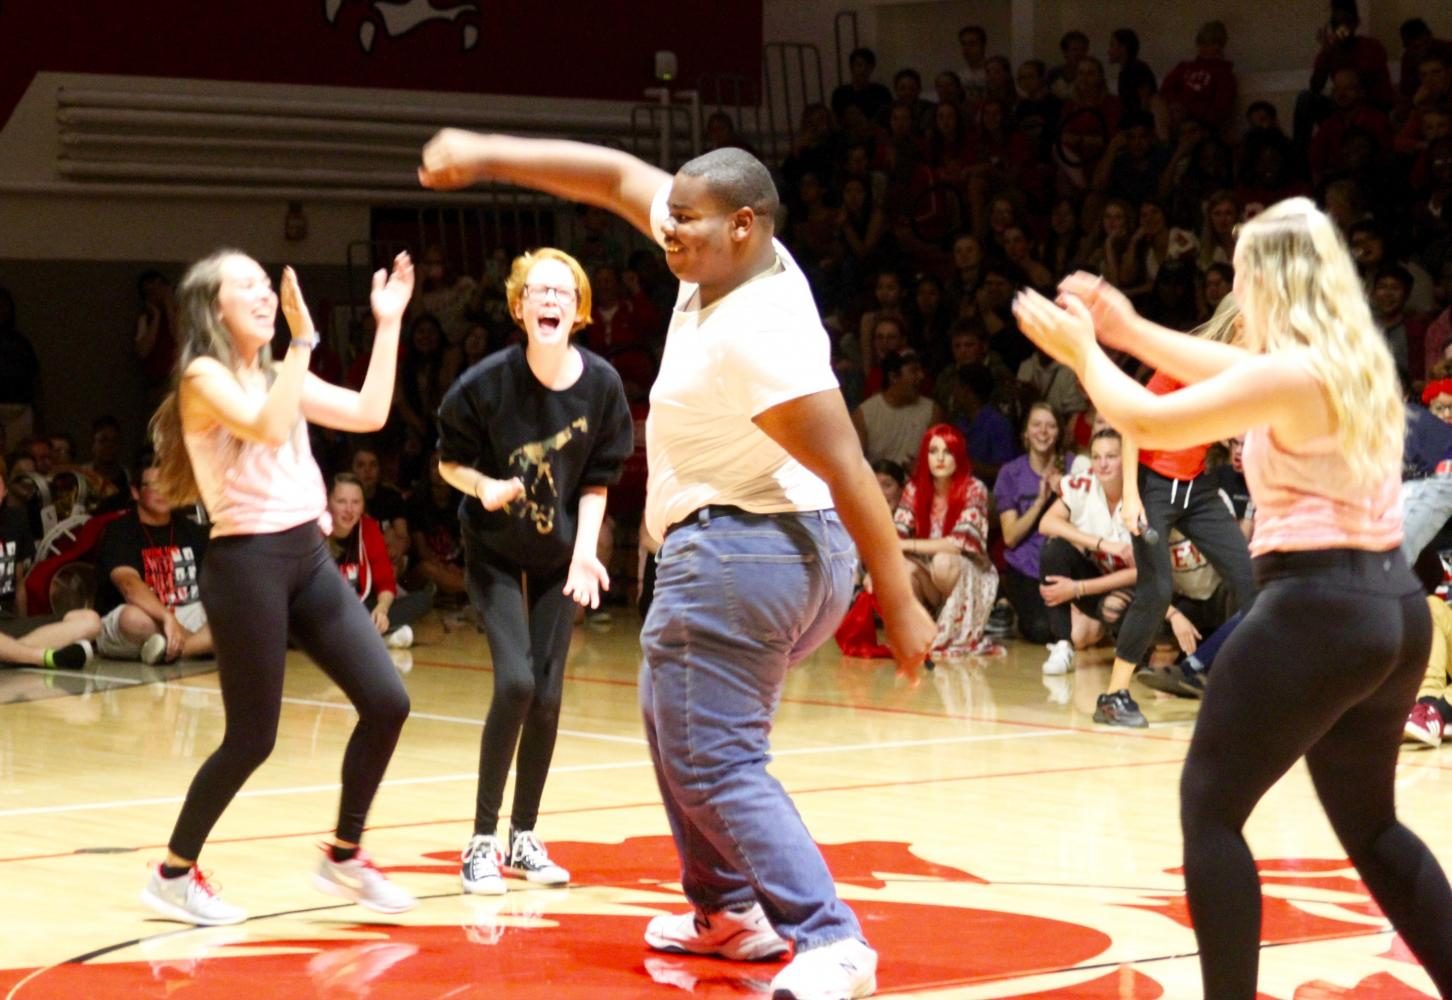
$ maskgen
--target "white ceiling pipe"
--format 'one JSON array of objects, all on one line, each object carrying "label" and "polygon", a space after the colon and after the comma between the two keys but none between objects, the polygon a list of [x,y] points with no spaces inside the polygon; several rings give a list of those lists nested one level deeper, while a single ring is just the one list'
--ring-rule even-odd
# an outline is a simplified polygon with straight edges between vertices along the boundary
[{"label": "white ceiling pipe", "polygon": [[351,143],[316,140],[177,136],[138,134],[90,133],[67,129],[62,131],[59,138],[63,147],[77,149],[142,149],[157,148],[187,150],[207,150],[316,153],[335,155],[404,158],[418,160],[420,149],[417,145],[389,145],[374,143]]},{"label": "white ceiling pipe", "polygon": [[578,110],[562,113],[554,109],[493,106],[488,110],[471,111],[463,108],[429,109],[398,105],[290,100],[264,100],[259,98],[100,90],[61,87],[57,92],[57,104],[62,107],[91,107],[121,109],[178,110],[235,114],[285,114],[298,117],[410,122],[435,125],[443,123],[485,126],[495,128],[517,125],[523,127],[548,123],[552,128],[621,129],[628,123],[628,102],[589,102],[603,105],[598,111],[586,112]]}]

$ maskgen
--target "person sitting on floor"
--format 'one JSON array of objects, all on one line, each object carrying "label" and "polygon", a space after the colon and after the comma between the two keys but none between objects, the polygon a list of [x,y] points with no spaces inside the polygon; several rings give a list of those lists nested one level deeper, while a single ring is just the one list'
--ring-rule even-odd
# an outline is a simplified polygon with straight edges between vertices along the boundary
[{"label": "person sitting on floor", "polygon": [[391,649],[410,648],[415,638],[411,625],[431,609],[435,592],[432,583],[416,592],[399,597],[386,537],[378,521],[364,513],[365,502],[362,482],[350,472],[334,475],[328,501],[333,528],[326,542],[345,580],[355,589],[369,611],[374,625]]}]

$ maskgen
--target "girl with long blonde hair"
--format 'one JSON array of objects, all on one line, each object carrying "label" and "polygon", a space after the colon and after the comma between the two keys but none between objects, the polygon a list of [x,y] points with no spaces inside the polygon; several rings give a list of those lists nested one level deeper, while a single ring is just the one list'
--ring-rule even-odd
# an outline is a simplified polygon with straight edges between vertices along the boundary
[{"label": "girl with long blonde hair", "polygon": [[[159,474],[158,487],[175,505],[201,498],[211,521],[211,538],[200,574],[201,598],[212,630],[226,722],[222,742],[193,779],[163,862],[152,870],[141,899],[171,919],[203,925],[231,924],[246,919],[244,910],[220,899],[195,864],[208,834],[241,786],[272,750],[281,709],[283,678],[289,635],[343,689],[360,716],[345,754],[337,826],[313,877],[316,888],[387,913],[412,908],[414,897],[388,880],[359,848],[364,822],[409,710],[409,699],[368,612],[340,576],[323,541],[328,522],[322,477],[308,445],[307,422],[357,433],[382,427],[392,398],[400,319],[412,291],[413,271],[406,253],[374,276],[371,299],[378,330],[366,379],[358,392],[325,383],[307,370],[317,336],[293,270],[285,269],[280,300],[262,266],[241,252],[223,249],[192,265],[178,288],[178,330],[182,339],[175,386],[152,421]],[[274,365],[270,349],[280,304],[293,338],[283,361]]]},{"label": "girl with long blonde hair", "polygon": [[[1279,202],[1242,228],[1235,251],[1236,295],[1246,318],[1241,346],[1180,336],[1143,322],[1119,295],[1085,274],[1064,281],[1058,306],[1029,291],[1014,306],[1023,331],[1078,374],[1105,417],[1151,447],[1174,448],[1245,434],[1244,466],[1257,513],[1251,548],[1260,596],[1221,651],[1193,736],[1180,788],[1187,896],[1199,947],[1204,995],[1223,1000],[1251,1000],[1256,994],[1261,914],[1259,880],[1242,828],[1258,800],[1302,755],[1334,831],[1373,896],[1444,996],[1452,995],[1452,890],[1434,856],[1396,817],[1394,777],[1402,730],[1427,663],[1432,628],[1423,593],[1401,553],[1400,472],[1404,413],[1391,357],[1370,316],[1348,253],[1331,221],[1305,198]],[[1094,338],[1129,352],[1187,384],[1178,392],[1155,397],[1114,367]]]}]

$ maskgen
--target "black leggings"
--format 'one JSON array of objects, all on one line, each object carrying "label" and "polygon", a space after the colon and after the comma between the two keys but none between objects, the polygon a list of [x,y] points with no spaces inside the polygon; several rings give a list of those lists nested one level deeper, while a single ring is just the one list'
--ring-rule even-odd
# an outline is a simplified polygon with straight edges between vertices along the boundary
[{"label": "black leggings", "polygon": [[1181,817],[1188,902],[1199,946],[1205,996],[1223,1000],[1251,1000],[1256,994],[1261,918],[1261,884],[1241,827],[1265,792],[1304,754],[1316,792],[1336,834],[1376,901],[1445,997],[1452,994],[1452,895],[1445,876],[1426,846],[1397,820],[1394,802],[1395,768],[1404,725],[1428,661],[1432,624],[1423,593],[1397,550],[1381,553],[1341,549],[1267,555],[1254,560],[1260,596],[1218,656],[1213,681],[1207,688],[1181,780]]},{"label": "black leggings", "polygon": [[272,753],[278,727],[289,634],[346,695],[360,716],[344,753],[337,837],[353,844],[360,840],[367,814],[410,709],[409,698],[364,605],[339,573],[316,523],[308,523],[279,533],[216,537],[208,545],[201,576],[201,597],[213,635],[226,722],[222,744],[204,763],[193,780],[168,846],[175,856],[194,861],[214,825],[249,776]]},{"label": "black leggings", "polygon": [[1019,633],[1027,641],[1041,644],[1053,641],[1048,611],[1039,590],[1039,581],[1008,566],[1000,576],[1000,587],[1015,611]]},{"label": "black leggings", "polygon": [[548,572],[530,573],[498,556],[471,546],[467,556],[467,582],[469,594],[483,624],[493,661],[494,692],[482,735],[476,805],[475,834],[495,835],[506,781],[518,749],[511,827],[518,830],[534,830],[556,740],[562,697],[563,678],[575,613],[576,603],[562,592],[569,565]]},{"label": "black leggings", "polygon": [[1249,609],[1256,596],[1247,544],[1239,526],[1216,487],[1204,476],[1188,481],[1171,480],[1141,465],[1138,480],[1146,522],[1158,532],[1158,542],[1151,546],[1140,533],[1131,538],[1138,572],[1133,603],[1125,614],[1116,641],[1116,657],[1137,664],[1143,659],[1160,630],[1173,596],[1173,571],[1169,549],[1169,530],[1176,528],[1195,545],[1223,579],[1237,608]]},{"label": "black leggings", "polygon": [[[1047,623],[1053,641],[1070,640],[1072,635],[1072,608],[1077,607],[1083,614],[1104,624],[1112,633],[1116,628],[1132,598],[1128,588],[1107,593],[1090,595],[1046,608]],[[1070,542],[1058,537],[1046,538],[1040,557],[1040,576],[1046,581],[1049,576],[1063,576],[1075,581],[1095,579],[1105,574],[1099,566]]]}]

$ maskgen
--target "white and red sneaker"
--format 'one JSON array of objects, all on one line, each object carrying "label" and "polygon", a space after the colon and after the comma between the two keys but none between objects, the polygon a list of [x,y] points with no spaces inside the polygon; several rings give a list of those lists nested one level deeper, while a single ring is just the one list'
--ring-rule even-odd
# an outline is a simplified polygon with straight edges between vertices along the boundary
[{"label": "white and red sneaker", "polygon": [[418,902],[410,893],[393,883],[376,866],[368,855],[360,849],[354,857],[345,861],[333,861],[328,845],[321,845],[324,855],[313,877],[313,884],[319,891],[352,901],[379,912],[398,913],[412,909]]},{"label": "white and red sneaker", "polygon": [[1435,705],[1429,702],[1418,702],[1413,707],[1404,726],[1404,741],[1417,743],[1432,748],[1439,747],[1444,734],[1444,722],[1440,712]]},{"label": "white and red sneaker", "polygon": [[204,926],[218,926],[240,923],[248,917],[245,911],[222,900],[201,870],[194,865],[187,873],[171,878],[162,877],[159,864],[152,868],[147,884],[140,894],[141,901],[164,916],[184,922]]}]

